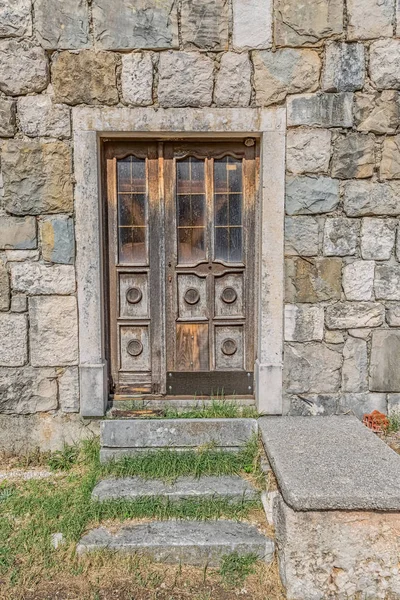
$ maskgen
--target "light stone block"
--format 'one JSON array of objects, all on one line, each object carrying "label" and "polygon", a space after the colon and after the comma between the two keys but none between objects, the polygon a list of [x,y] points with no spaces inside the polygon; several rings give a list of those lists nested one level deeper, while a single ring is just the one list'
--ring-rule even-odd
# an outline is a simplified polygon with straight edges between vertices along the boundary
[{"label": "light stone block", "polygon": [[30,354],[32,366],[63,366],[76,365],[78,361],[78,334],[76,297],[65,297],[49,296],[47,297],[30,297],[29,302],[30,336]]},{"label": "light stone block", "polygon": [[227,50],[228,46],[229,15],[230,9],[228,5],[228,0],[203,0],[199,2],[196,0],[187,0],[181,4],[181,34],[184,47],[190,49]]},{"label": "light stone block", "polygon": [[396,39],[383,39],[372,43],[370,47],[370,54],[369,71],[371,79],[375,87],[380,90],[391,89],[400,89],[400,40]]},{"label": "light stone block", "polygon": [[46,88],[49,82],[49,77],[48,60],[44,50],[41,46],[35,45],[33,41],[27,40],[6,39],[0,41],[0,90],[6,94],[13,96],[22,95],[33,92],[41,92]]},{"label": "light stone block", "polygon": [[284,387],[287,393],[326,393],[337,392],[340,386],[342,361],[342,355],[337,351],[330,348],[324,344],[319,342],[310,342],[302,344],[285,344],[284,363]]},{"label": "light stone block", "polygon": [[334,36],[342,33],[343,29],[343,0],[317,0],[304,0],[300,2],[297,0],[278,0],[275,5],[275,41],[278,46],[297,46],[314,44],[325,38]]},{"label": "light stone block", "polygon": [[370,365],[370,390],[378,392],[400,392],[400,371],[399,367],[400,355],[400,331],[396,330],[382,330],[373,332],[372,337],[371,362]]},{"label": "light stone block", "polygon": [[59,402],[61,411],[65,413],[75,413],[79,412],[79,371],[78,367],[70,367],[63,370],[59,377],[58,382]]},{"label": "light stone block", "polygon": [[380,179],[400,179],[400,136],[391,136],[385,138],[383,142],[382,154],[380,166]]},{"label": "light stone block", "polygon": [[341,296],[341,277],[342,261],[338,258],[317,258],[305,259],[298,257],[285,260],[285,301],[292,303],[312,303],[330,300],[338,300]]},{"label": "light stone block", "polygon": [[90,43],[89,34],[89,15],[87,2],[84,0],[62,0],[62,2],[54,2],[54,0],[33,0],[34,4],[35,30],[39,41],[43,48],[51,50],[60,49],[70,49],[74,50],[87,47]]},{"label": "light stone block", "polygon": [[340,331],[335,331],[325,330],[325,332],[324,339],[327,344],[342,344],[345,342],[345,338],[344,334]]},{"label": "light stone block", "polygon": [[396,233],[397,221],[391,219],[367,218],[362,219],[361,238],[361,254],[363,259],[380,260],[389,260],[392,254],[394,248]]},{"label": "light stone block", "polygon": [[287,136],[286,169],[293,174],[316,173],[327,173],[329,167],[331,152],[331,141],[332,133],[327,129],[294,128],[296,129],[288,129]]},{"label": "light stone block", "polygon": [[341,390],[344,392],[364,392],[368,391],[368,363],[367,344],[364,340],[355,338],[349,337],[344,345],[343,354],[342,383]]},{"label": "light stone block", "polygon": [[363,44],[354,43],[335,42],[326,44],[324,67],[322,75],[322,89],[327,92],[352,92],[363,88],[366,74],[365,69],[365,53]]},{"label": "light stone block", "polygon": [[396,303],[391,304],[387,304],[386,307],[387,310],[386,315],[386,320],[389,326],[394,327],[400,327],[400,303]]},{"label": "light stone block", "polygon": [[364,416],[376,410],[381,413],[387,414],[387,401],[386,394],[382,393],[365,393],[343,393],[340,398],[338,410],[342,413],[347,415],[352,414],[362,422]]},{"label": "light stone block", "polygon": [[39,249],[33,250],[7,250],[5,251],[7,262],[18,262],[31,261],[35,261],[39,260]]},{"label": "light stone block", "polygon": [[238,54],[233,52],[229,52],[222,55],[220,64],[220,68],[216,76],[214,95],[214,101],[217,106],[227,106],[232,107],[241,106],[245,107],[249,105],[251,97],[251,75],[252,73],[251,64],[247,53]]},{"label": "light stone block", "polygon": [[351,217],[375,215],[390,216],[396,216],[400,215],[400,182],[395,181],[391,182],[381,183],[369,181],[350,181],[344,183],[343,189],[344,195],[344,210],[347,215]]},{"label": "light stone block", "polygon": [[272,4],[271,0],[233,0],[233,25],[232,42],[235,50],[266,49],[272,47]]},{"label": "light stone block", "polygon": [[323,307],[317,306],[291,305],[287,304],[285,307],[285,341],[299,342],[316,341],[322,341],[324,332],[324,311]]},{"label": "light stone block", "polygon": [[16,126],[16,103],[8,99],[0,98],[0,138],[14,137]]},{"label": "light stone block", "polygon": [[328,128],[333,127],[352,127],[353,123],[353,93],[342,92],[335,94],[327,94],[323,93],[299,95],[288,99],[287,104],[287,123],[289,127],[303,125]]},{"label": "light stone block", "polygon": [[289,215],[300,215],[326,213],[334,210],[339,204],[339,181],[328,177],[312,177],[288,176],[286,182],[286,195],[285,199],[286,213]]},{"label": "light stone block", "polygon": [[294,94],[304,92],[312,92],[318,90],[321,67],[321,62],[317,52],[308,49],[304,50],[285,48],[273,52],[268,50],[252,52],[252,57],[254,68],[254,83],[256,94],[256,103],[260,106],[266,106],[280,102],[285,99],[288,94]]},{"label": "light stone block", "polygon": [[28,328],[26,316],[21,314],[5,313],[0,313],[0,337],[1,341],[0,348],[0,367],[15,367],[22,366],[27,363],[28,357]]},{"label": "light stone block", "polygon": [[335,217],[333,218],[327,218],[325,222],[324,234],[323,251],[325,256],[350,256],[356,253],[360,228],[360,223],[358,220],[350,219],[343,217]]},{"label": "light stone block", "polygon": [[400,414],[400,393],[389,393],[387,396],[387,403],[388,415],[391,416],[397,416],[397,418]]},{"label": "light stone block", "polygon": [[356,338],[366,340],[369,338],[372,330],[368,329],[349,329],[348,332],[349,335]]},{"label": "light stone block", "polygon": [[333,330],[336,329],[365,328],[378,327],[383,324],[385,316],[385,309],[383,305],[375,302],[339,302],[326,308],[325,322],[328,328]]},{"label": "light stone block", "polygon": [[17,262],[11,264],[11,277],[12,287],[15,292],[27,293],[30,295],[47,295],[52,294],[67,295],[75,292],[75,271],[73,266],[65,265],[56,265],[50,266],[36,262]]},{"label": "light stone block", "polygon": [[10,308],[11,312],[18,313],[22,313],[27,311],[28,304],[27,303],[27,296],[25,295],[13,295],[11,299],[11,306]]},{"label": "light stone block", "polygon": [[319,242],[319,228],[318,221],[312,217],[306,216],[291,217],[287,216],[285,219],[285,255],[313,256],[318,254]]},{"label": "light stone block", "polygon": [[27,96],[18,99],[18,115],[22,132],[29,137],[52,137],[62,139],[70,138],[71,132],[71,127],[70,110],[68,106],[61,104],[54,104],[50,96],[42,95],[38,96]]},{"label": "light stone block", "polygon": [[163,0],[156,2],[149,0],[137,0],[133,1],[121,0],[94,0],[92,4],[94,33],[96,44],[99,48],[107,50],[152,49],[165,49],[179,46],[178,33],[178,22],[177,3],[173,0]]},{"label": "light stone block", "polygon": [[339,135],[336,139],[334,143],[331,168],[331,175],[341,179],[364,178],[369,178],[373,176],[375,165],[375,138],[372,134],[350,133],[347,135]]},{"label": "light stone block", "polygon": [[71,149],[63,142],[49,142],[15,140],[6,141],[2,148],[2,171],[4,186],[4,203],[7,211],[16,215],[67,212],[72,212],[73,200]]},{"label": "light stone block", "polygon": [[74,228],[74,224],[73,219],[65,215],[57,215],[44,217],[40,221],[40,233],[42,252],[42,256],[45,261],[62,264],[73,264],[75,251]]},{"label": "light stone block", "polygon": [[376,298],[384,300],[400,300],[400,265],[396,264],[377,264],[375,270],[375,282],[374,286]]},{"label": "light stone block", "polygon": [[[55,369],[51,368],[44,368],[36,369],[29,366],[22,368],[0,368],[0,413],[25,415],[40,412],[45,412],[56,410],[58,405],[57,394],[57,379]],[[13,422],[12,431],[14,437],[16,433]],[[46,433],[49,434],[49,428]]]},{"label": "light stone block", "polygon": [[9,0],[0,0],[0,37],[17,37],[32,36],[32,31],[31,4],[31,0]]},{"label": "light stone block", "polygon": [[153,100],[153,67],[151,53],[134,53],[132,54],[126,54],[122,55],[122,68],[121,75],[122,97],[124,102],[130,105],[137,106],[146,106],[152,104]]},{"label": "light stone block", "polygon": [[158,98],[161,106],[166,107],[182,107],[186,106],[199,107],[210,106],[212,101],[213,85],[213,73],[214,67],[213,60],[207,56],[192,52],[170,52],[161,53],[159,63],[159,75]]},{"label": "light stone block", "polygon": [[34,217],[16,217],[0,216],[0,249],[18,249],[23,250],[36,248],[37,246],[36,221]]},{"label": "light stone block", "polygon": [[375,265],[374,261],[366,261],[357,260],[343,267],[343,287],[346,298],[349,301],[368,301],[372,299],[373,292]]},{"label": "light stone block", "polygon": [[339,397],[337,393],[330,394],[302,394],[298,396],[294,395],[286,395],[285,398],[286,406],[283,414],[286,416],[306,417],[327,416],[337,414]]},{"label": "light stone block", "polygon": [[7,267],[1,258],[0,260],[0,311],[8,311],[10,304],[10,288],[9,277]]},{"label": "light stone block", "polygon": [[396,133],[400,116],[400,109],[399,92],[392,90],[386,90],[381,93],[377,92],[373,93],[356,92],[355,96],[354,113],[354,118],[356,126],[359,131],[381,134]]},{"label": "light stone block", "polygon": [[394,9],[393,0],[348,0],[347,8],[348,20],[348,40],[363,40],[372,39],[385,36],[389,37],[393,36],[393,25]]}]

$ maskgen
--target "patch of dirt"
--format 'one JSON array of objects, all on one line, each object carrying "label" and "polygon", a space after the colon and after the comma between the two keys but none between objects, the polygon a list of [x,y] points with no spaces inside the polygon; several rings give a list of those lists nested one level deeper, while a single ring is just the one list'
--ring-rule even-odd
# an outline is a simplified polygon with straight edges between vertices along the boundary
[{"label": "patch of dirt", "polygon": [[377,434],[380,438],[392,448],[396,453],[400,454],[400,431],[398,432],[391,433],[385,434],[387,433],[381,433]]}]

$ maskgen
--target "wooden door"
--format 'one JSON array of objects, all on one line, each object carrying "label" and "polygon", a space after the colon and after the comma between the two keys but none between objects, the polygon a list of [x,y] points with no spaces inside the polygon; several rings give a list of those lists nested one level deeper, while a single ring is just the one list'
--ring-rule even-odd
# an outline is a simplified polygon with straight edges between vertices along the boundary
[{"label": "wooden door", "polygon": [[105,145],[107,192],[109,306],[109,344],[113,390],[116,395],[153,394],[179,396],[252,395],[255,354],[255,226],[257,166],[257,147],[253,140],[235,142],[113,142]]}]

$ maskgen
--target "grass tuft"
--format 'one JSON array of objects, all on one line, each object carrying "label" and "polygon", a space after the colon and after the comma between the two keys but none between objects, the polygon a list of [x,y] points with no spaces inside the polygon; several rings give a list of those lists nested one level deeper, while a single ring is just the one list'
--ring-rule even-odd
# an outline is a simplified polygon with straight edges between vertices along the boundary
[{"label": "grass tuft", "polygon": [[179,409],[167,405],[163,408],[156,409],[153,415],[146,402],[138,400],[121,402],[123,409],[118,409],[118,402],[113,405],[118,410],[126,410],[129,414],[129,418],[133,418],[136,410],[139,417],[150,419],[179,419],[226,418],[257,418],[260,416],[255,407],[246,405],[242,406],[233,401],[224,400],[223,398],[217,398],[207,403],[199,401],[197,405],[189,408]]},{"label": "grass tuft", "polygon": [[223,580],[227,585],[235,587],[243,583],[247,577],[255,572],[256,564],[259,559],[257,555],[252,553],[244,555],[241,555],[236,551],[223,557],[219,572]]},{"label": "grass tuft", "polygon": [[398,412],[394,412],[389,418],[389,425],[386,431],[386,433],[395,433],[399,432],[400,428],[400,413]]}]

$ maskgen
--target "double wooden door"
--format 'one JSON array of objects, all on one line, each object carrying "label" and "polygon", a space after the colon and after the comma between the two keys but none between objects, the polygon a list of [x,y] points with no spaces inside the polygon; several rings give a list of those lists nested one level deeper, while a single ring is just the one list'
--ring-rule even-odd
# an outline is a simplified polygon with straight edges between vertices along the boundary
[{"label": "double wooden door", "polygon": [[108,307],[108,338],[111,390],[117,396],[144,394],[181,396],[252,395],[255,354],[255,217],[258,161],[256,140],[249,139],[233,142],[138,142],[114,141],[104,143],[106,194]]}]

